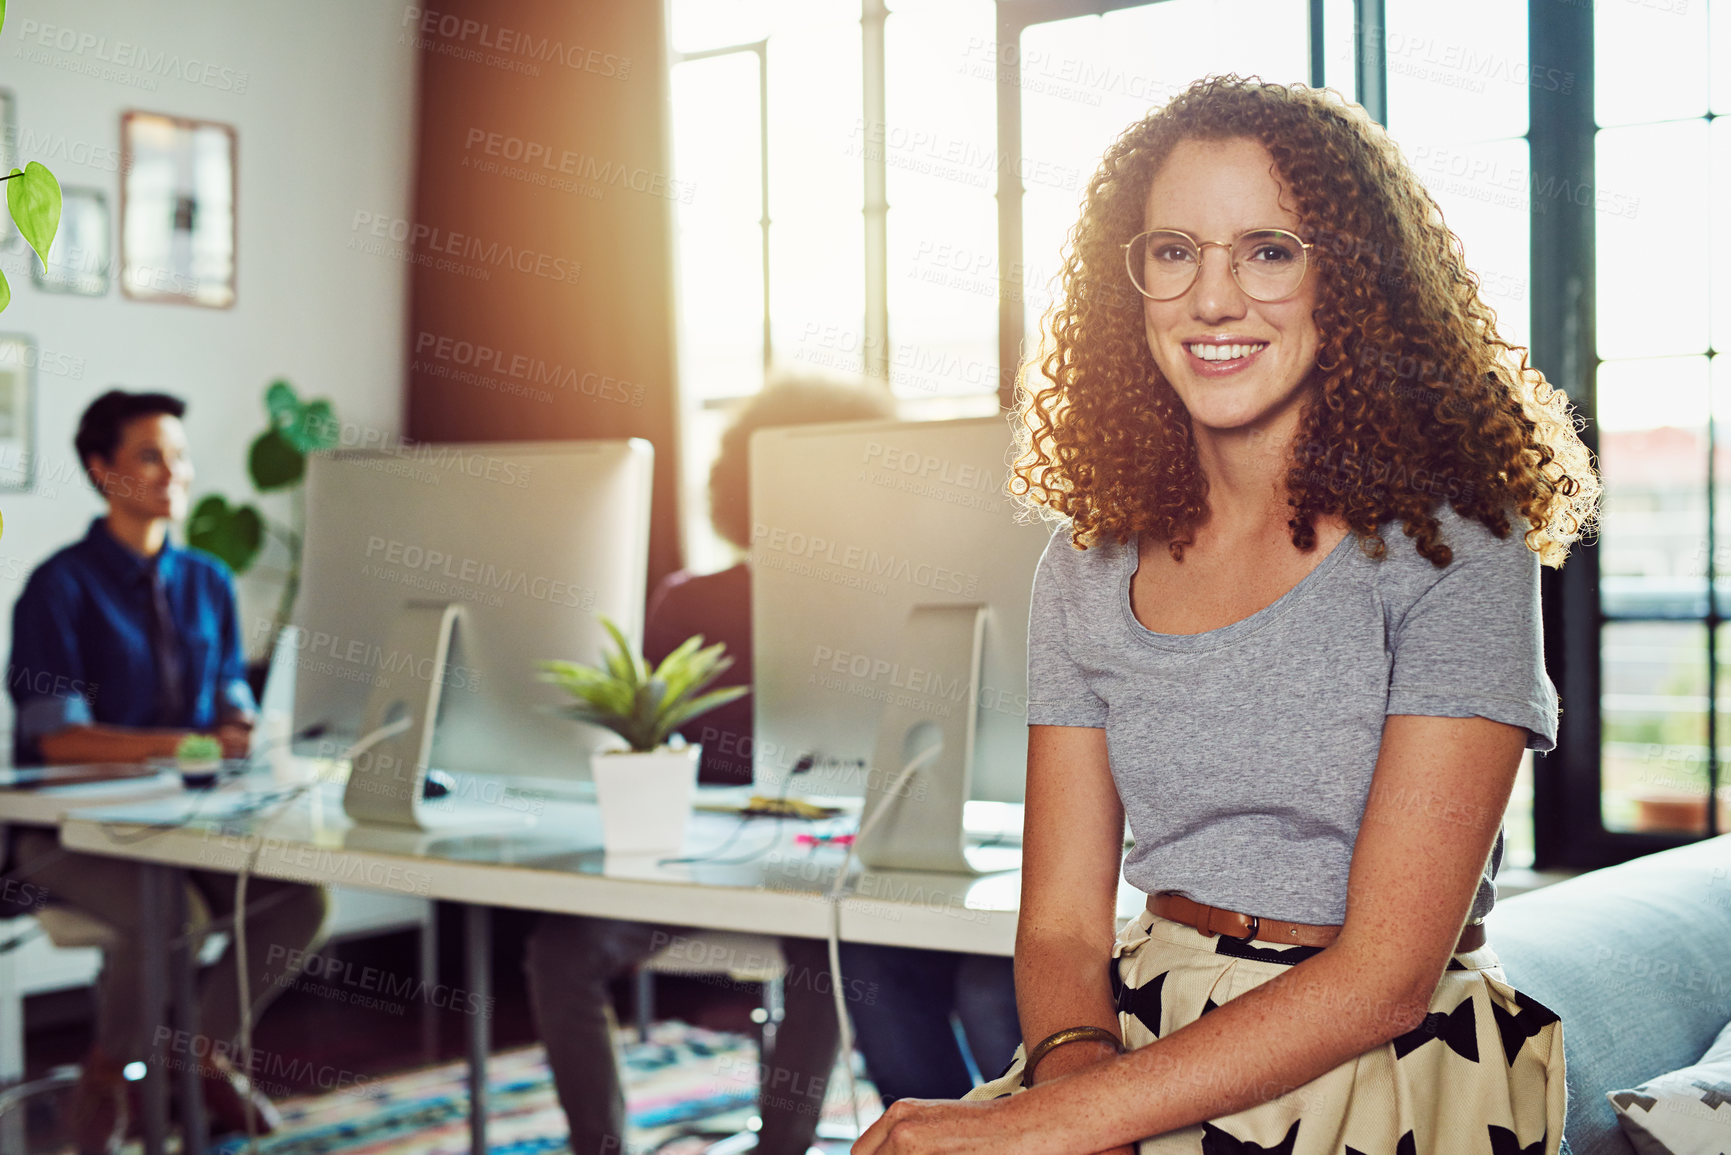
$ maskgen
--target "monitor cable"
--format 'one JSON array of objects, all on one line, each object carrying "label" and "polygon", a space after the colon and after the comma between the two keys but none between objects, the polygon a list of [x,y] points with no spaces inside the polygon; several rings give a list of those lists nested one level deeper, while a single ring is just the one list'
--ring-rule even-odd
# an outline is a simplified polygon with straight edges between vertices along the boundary
[{"label": "monitor cable", "polygon": [[[244,1097],[247,1138],[245,1150],[251,1155],[258,1154],[256,1107],[254,1102],[252,1028],[253,1011],[248,973],[247,918],[243,916],[235,919],[234,940],[240,1019],[241,1076],[245,1081]],[[407,713],[361,737],[342,756],[352,765],[355,759],[377,744],[408,729],[414,720],[413,715]],[[252,848],[236,873],[234,910],[245,913],[247,883],[263,843],[263,838],[254,840]],[[272,800],[286,805],[308,789],[309,785],[301,785]]]},{"label": "monitor cable", "polygon": [[864,817],[855,839],[847,845],[845,857],[827,897],[830,907],[828,946],[832,991],[839,1030],[840,1052],[847,1078],[849,1102],[856,1134],[863,1134],[853,1070],[853,1037],[845,1003],[840,954],[840,910],[851,867],[859,844],[888,812],[890,802],[902,797],[902,790],[912,776],[938,755],[943,746],[935,743],[912,758],[903,768],[875,809]]}]

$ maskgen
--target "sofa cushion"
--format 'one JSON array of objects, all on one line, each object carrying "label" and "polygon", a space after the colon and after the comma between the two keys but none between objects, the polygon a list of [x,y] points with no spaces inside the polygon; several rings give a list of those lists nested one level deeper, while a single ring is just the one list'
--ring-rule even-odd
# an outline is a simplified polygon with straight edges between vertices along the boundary
[{"label": "sofa cushion", "polygon": [[1660,1075],[1636,1087],[1607,1093],[1626,1135],[1639,1155],[1723,1155],[1731,1150],[1731,1024],[1727,1025],[1702,1058],[1690,1067]]},{"label": "sofa cushion", "polygon": [[1574,1155],[1632,1155],[1606,1093],[1636,1086],[1655,1075],[1693,1065],[1731,1018],[1731,834],[1588,873],[1496,904],[1488,919],[1489,940],[1511,985],[1555,1011],[1562,1019],[1569,1099],[1566,1134]]}]

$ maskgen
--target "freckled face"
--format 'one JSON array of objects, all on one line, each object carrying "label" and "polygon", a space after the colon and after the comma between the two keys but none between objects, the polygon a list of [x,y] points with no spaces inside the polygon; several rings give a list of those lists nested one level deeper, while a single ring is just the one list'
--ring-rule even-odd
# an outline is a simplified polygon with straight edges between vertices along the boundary
[{"label": "freckled face", "polygon": [[[1196,280],[1182,296],[1166,301],[1144,300],[1146,338],[1156,363],[1188,409],[1195,427],[1221,430],[1270,428],[1297,412],[1318,351],[1319,337],[1312,315],[1316,305],[1316,270],[1310,268],[1295,293],[1278,302],[1259,302],[1246,294],[1231,273],[1229,249],[1210,244],[1203,247]],[[1282,202],[1271,155],[1259,142],[1243,138],[1219,141],[1187,140],[1177,144],[1149,187],[1143,228],[1181,230],[1201,242],[1230,242],[1245,230],[1279,228],[1304,236],[1298,216]]]}]

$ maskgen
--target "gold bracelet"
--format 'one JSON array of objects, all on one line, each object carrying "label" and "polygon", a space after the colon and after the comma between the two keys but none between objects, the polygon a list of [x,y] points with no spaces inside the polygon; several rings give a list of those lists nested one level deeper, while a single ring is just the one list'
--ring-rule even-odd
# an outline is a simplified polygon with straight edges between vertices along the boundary
[{"label": "gold bracelet", "polygon": [[1111,1032],[1101,1027],[1089,1025],[1063,1029],[1041,1040],[1026,1056],[1022,1073],[1022,1085],[1026,1088],[1031,1086],[1031,1080],[1035,1067],[1045,1056],[1058,1047],[1073,1042],[1087,1040],[1110,1043],[1120,1055],[1126,1052],[1120,1039]]}]

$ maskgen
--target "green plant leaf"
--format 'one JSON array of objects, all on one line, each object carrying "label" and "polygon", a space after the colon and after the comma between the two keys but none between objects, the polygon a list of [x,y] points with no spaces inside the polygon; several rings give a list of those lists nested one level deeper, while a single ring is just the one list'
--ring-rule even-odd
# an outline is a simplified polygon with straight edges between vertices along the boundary
[{"label": "green plant leaf", "polygon": [[0,311],[2,311],[10,304],[11,298],[11,290],[3,272],[0,272]]},{"label": "green plant leaf", "polygon": [[699,634],[688,638],[665,657],[652,674],[654,678],[670,679],[702,645],[703,635]]},{"label": "green plant leaf", "polygon": [[289,487],[299,482],[305,473],[305,455],[289,441],[280,430],[274,428],[258,436],[252,444],[248,457],[249,472],[254,485],[262,492]]},{"label": "green plant leaf", "polygon": [[6,5],[5,4],[5,0],[0,0],[0,29],[3,29]]},{"label": "green plant leaf", "polygon": [[670,693],[677,701],[704,689],[733,665],[733,659],[723,657],[724,644],[718,643],[691,656],[680,670],[676,671],[670,683]]},{"label": "green plant leaf", "polygon": [[634,686],[648,679],[648,672],[641,658],[635,655],[620,629],[607,617],[601,615],[600,620],[615,644],[615,650],[605,654],[609,669],[622,681]]},{"label": "green plant leaf", "polygon": [[200,499],[188,519],[186,534],[189,546],[217,557],[236,573],[243,573],[253,564],[263,547],[265,532],[262,516],[250,504],[232,508],[222,495],[212,494]]},{"label": "green plant leaf", "polygon": [[669,714],[664,723],[669,733],[693,718],[750,693],[749,687],[727,687],[693,699]]},{"label": "green plant leaf", "polygon": [[8,209],[20,232],[35,251],[46,269],[46,258],[57,233],[61,215],[62,197],[60,186],[51,172],[39,162],[31,161],[23,170],[13,169],[11,179],[6,181]]},{"label": "green plant leaf", "polygon": [[318,399],[301,406],[293,423],[283,431],[288,440],[303,453],[309,453],[336,448],[339,443],[340,430],[331,403],[324,399]]},{"label": "green plant leaf", "polygon": [[292,386],[285,380],[280,379],[271,383],[266,390],[264,400],[268,416],[273,427],[280,429],[286,428],[293,423],[300,409],[300,402]]}]

